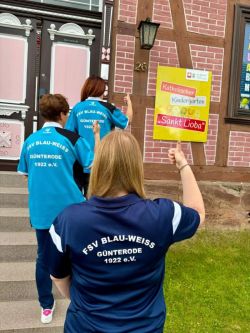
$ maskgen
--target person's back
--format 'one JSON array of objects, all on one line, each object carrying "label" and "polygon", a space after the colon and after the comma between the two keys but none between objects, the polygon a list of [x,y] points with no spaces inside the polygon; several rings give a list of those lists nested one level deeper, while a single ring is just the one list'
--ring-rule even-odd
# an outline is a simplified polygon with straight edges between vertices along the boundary
[{"label": "person's back", "polygon": [[[81,101],[75,105],[71,111],[65,127],[66,128],[77,133],[87,140],[93,152],[94,152],[94,138],[92,128],[93,123],[97,121],[100,127],[100,138],[102,138],[106,135],[113,129],[117,127],[124,130],[132,120],[133,112],[131,100],[128,94],[124,99],[127,105],[126,115],[119,109],[113,105],[103,100],[106,84],[104,80],[100,77],[92,75],[85,82],[81,90]],[[90,169],[84,169],[83,184],[85,193],[87,193],[90,173]]]},{"label": "person's back", "polygon": [[165,319],[165,304],[162,287],[165,270],[165,255],[170,245],[192,236],[204,219],[204,207],[202,198],[193,174],[182,152],[179,144],[169,152],[169,158],[179,169],[183,185],[183,198],[185,206],[168,199],[146,200],[143,185],[143,163],[138,143],[131,134],[123,132],[113,132],[102,140],[96,154],[91,174],[89,192],[89,201],[68,207],[57,217],[50,230],[52,242],[50,242],[50,269],[52,277],[62,294],[71,299],[65,323],[65,333],[97,332],[102,333],[112,332],[119,333],[162,333]]},{"label": "person's back", "polygon": [[75,133],[64,129],[63,127],[68,116],[69,106],[65,97],[60,94],[47,94],[42,97],[39,102],[39,106],[40,112],[45,121],[43,128],[32,134],[25,140],[22,150],[18,167],[18,172],[28,177],[29,205],[30,224],[35,229],[37,241],[36,276],[36,281],[39,301],[41,308],[41,323],[47,323],[51,322],[55,307],[55,303],[52,291],[52,283],[49,274],[47,264],[47,258],[45,254],[47,238],[49,237],[49,229],[57,215],[66,207],[71,204],[76,203],[83,202],[85,199],[79,187],[84,167],[90,166],[93,160],[93,153],[85,140]]},{"label": "person's back", "polygon": [[165,308],[162,287],[165,268],[165,255],[169,246],[177,240],[181,240],[193,236],[199,224],[199,215],[192,210],[185,208],[185,218],[176,217],[176,213],[182,210],[182,206],[167,199],[159,199],[154,201],[142,199],[135,194],[129,194],[118,198],[108,198],[93,197],[84,203],[71,206],[63,212],[63,220],[70,220],[70,222],[59,226],[54,222],[55,233],[60,234],[62,240],[67,239],[66,243],[62,242],[62,249],[70,248],[72,276],[71,287],[71,304],[67,315],[66,332],[114,332],[118,333],[137,332],[152,333],[161,332],[165,319]]},{"label": "person's back", "polygon": [[[85,201],[82,193],[76,183],[74,176],[77,178],[77,171],[79,174],[83,173],[83,167],[79,164],[77,151],[84,149],[83,145],[79,146],[78,140],[79,136],[74,133],[56,126],[50,126],[46,126],[31,135],[26,141],[23,150],[25,154],[25,161],[29,176],[28,181],[30,214],[32,218],[32,224],[34,228],[41,228],[45,229],[50,227],[53,220],[65,207],[73,203]],[[86,161],[91,161],[93,157],[88,158],[90,154],[86,147],[85,151],[81,154],[86,156]],[[21,163],[18,170],[22,170]]]},{"label": "person's back", "polygon": [[71,112],[70,116],[66,124],[66,128],[71,130],[79,134],[79,135],[87,140],[92,150],[94,150],[94,137],[92,127],[94,121],[98,121],[100,128],[100,137],[101,139],[106,135],[116,126],[122,129],[126,128],[128,124],[128,118],[120,112],[121,111],[111,104],[102,100],[101,98],[90,97],[85,100],[76,104]]}]

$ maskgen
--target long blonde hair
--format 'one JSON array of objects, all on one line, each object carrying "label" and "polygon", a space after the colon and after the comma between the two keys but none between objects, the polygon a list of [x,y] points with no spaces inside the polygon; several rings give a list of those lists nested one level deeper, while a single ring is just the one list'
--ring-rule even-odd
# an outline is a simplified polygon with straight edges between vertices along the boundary
[{"label": "long blonde hair", "polygon": [[145,198],[145,194],[143,182],[144,182],[144,174],[142,157],[138,142],[132,134],[124,131],[113,131],[102,139],[98,147],[91,172],[88,193],[88,197],[94,196],[109,197],[115,196],[120,191],[124,191],[128,193],[135,193],[140,197]]}]

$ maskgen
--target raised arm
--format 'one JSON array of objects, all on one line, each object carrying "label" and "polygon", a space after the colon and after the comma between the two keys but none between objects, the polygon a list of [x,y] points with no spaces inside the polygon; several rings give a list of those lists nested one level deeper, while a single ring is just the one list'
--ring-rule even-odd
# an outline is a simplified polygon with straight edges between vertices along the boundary
[{"label": "raised arm", "polygon": [[131,101],[130,96],[128,93],[124,98],[124,100],[127,105],[127,110],[126,114],[129,120],[129,124],[130,123],[132,122],[133,114],[132,102]]},{"label": "raised arm", "polygon": [[97,149],[100,142],[100,126],[98,122],[99,121],[94,121],[93,124],[93,129],[95,144],[94,148],[94,152],[96,152]]},{"label": "raised arm", "polygon": [[183,190],[183,204],[188,207],[195,209],[199,213],[200,217],[200,224],[204,223],[205,217],[205,209],[203,199],[195,177],[189,164],[188,164],[184,154],[181,148],[181,143],[177,142],[176,148],[169,149],[168,156],[171,162],[176,164],[176,166],[179,170],[181,177],[182,184]]}]

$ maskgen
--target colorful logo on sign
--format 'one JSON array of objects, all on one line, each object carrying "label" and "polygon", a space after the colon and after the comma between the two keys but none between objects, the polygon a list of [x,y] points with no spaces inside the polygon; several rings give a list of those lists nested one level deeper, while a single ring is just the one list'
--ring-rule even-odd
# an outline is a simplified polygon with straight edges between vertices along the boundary
[{"label": "colorful logo on sign", "polygon": [[210,96],[212,76],[210,72],[198,70],[158,66],[155,110],[154,125],[154,131],[153,138],[163,140],[175,140],[201,142],[206,142],[207,138],[209,110],[210,104]]}]

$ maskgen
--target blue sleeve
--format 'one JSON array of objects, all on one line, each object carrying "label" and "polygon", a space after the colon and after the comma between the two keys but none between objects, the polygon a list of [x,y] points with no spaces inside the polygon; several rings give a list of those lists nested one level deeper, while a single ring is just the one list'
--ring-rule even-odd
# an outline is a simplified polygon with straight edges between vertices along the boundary
[{"label": "blue sleeve", "polygon": [[90,146],[86,140],[83,138],[81,137],[80,136],[75,145],[75,150],[77,159],[80,164],[85,168],[87,168],[91,166],[93,162],[94,157],[94,153],[90,147]]},{"label": "blue sleeve", "polygon": [[18,172],[24,174],[28,175],[28,167],[26,157],[26,143],[25,141],[21,152],[19,163],[17,169]]},{"label": "blue sleeve", "polygon": [[64,278],[67,276],[71,275],[71,266],[69,252],[69,248],[67,242],[67,219],[62,212],[54,221],[49,230],[50,236],[46,245],[46,256],[48,263],[49,272],[53,277],[58,278]]},{"label": "blue sleeve", "polygon": [[175,202],[172,203],[174,203],[175,211],[175,223],[173,229],[173,243],[176,242],[181,241],[185,239],[191,238],[196,232],[199,226],[200,222],[200,217],[199,213],[195,210]]},{"label": "blue sleeve", "polygon": [[128,123],[129,121],[127,116],[121,112],[122,111],[116,108],[111,115],[112,121],[115,126],[119,128],[124,129],[128,126]]},{"label": "blue sleeve", "polygon": [[159,203],[160,209],[160,218],[163,224],[166,223],[166,230],[169,230],[169,223],[171,228],[171,238],[170,243],[174,243],[190,238],[194,235],[197,230],[200,223],[200,217],[197,211],[191,208],[185,206],[176,202],[166,199],[156,199],[155,201]]},{"label": "blue sleeve", "polygon": [[66,129],[70,130],[76,133],[78,133],[78,123],[76,115],[76,109],[74,106],[70,113],[66,123],[65,128]]}]

